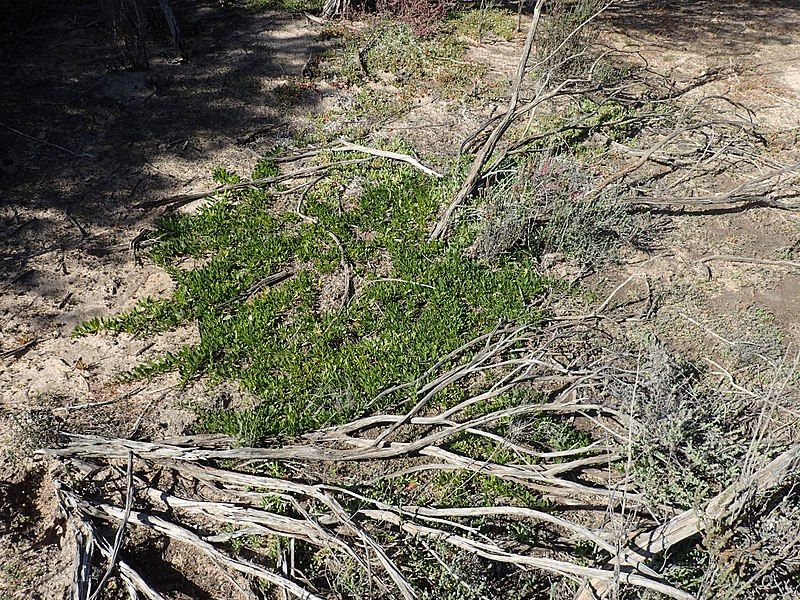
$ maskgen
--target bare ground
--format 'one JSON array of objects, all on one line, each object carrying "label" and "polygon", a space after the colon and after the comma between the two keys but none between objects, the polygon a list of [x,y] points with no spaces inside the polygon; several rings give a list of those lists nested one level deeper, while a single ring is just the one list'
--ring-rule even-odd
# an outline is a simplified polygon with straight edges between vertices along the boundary
[{"label": "bare ground", "polygon": [[[65,593],[73,551],[66,535],[64,548],[52,543],[60,537],[47,534],[59,522],[51,474],[22,445],[59,423],[80,430],[122,434],[181,434],[192,416],[178,405],[186,397],[168,376],[145,388],[113,384],[113,375],[196,335],[193,331],[178,331],[148,342],[124,336],[102,336],[89,340],[69,337],[76,324],[132,306],[142,298],[170,293],[170,278],[150,264],[134,261],[128,245],[143,229],[152,227],[154,215],[133,205],[172,193],[210,186],[212,169],[222,166],[246,173],[255,164],[259,152],[293,133],[325,99],[321,93],[304,94],[300,105],[286,106],[271,92],[289,77],[299,75],[310,52],[320,52],[316,31],[302,16],[276,13],[250,14],[208,2],[183,15],[191,43],[189,61],[184,63],[170,46],[153,48],[151,71],[145,74],[111,69],[108,36],[99,26],[96,6],[82,3],[40,3],[9,28],[20,35],[8,36],[3,51],[0,133],[2,192],[0,207],[0,272],[2,276],[0,352],[4,352],[0,369],[0,433],[4,455],[0,465],[2,505],[0,596],[54,598]],[[193,394],[202,400],[206,391],[199,389]]]},{"label": "bare ground", "polygon": [[[639,266],[647,257],[632,257],[632,265],[611,281],[620,281],[636,271],[642,275],[634,285],[644,294],[643,276],[648,277],[671,295],[660,317],[661,331],[683,348],[689,339],[695,346],[721,342],[708,334],[709,329],[734,341],[761,337],[771,345],[788,346],[797,352],[800,341],[800,269],[783,266],[771,266],[716,260],[704,267],[696,261],[708,256],[723,255],[776,260],[796,260],[800,254],[800,217],[794,212],[765,207],[760,208],[688,209],[676,214],[664,213],[670,220],[670,231],[662,240],[661,257]],[[685,81],[720,68],[725,77],[694,91],[694,96],[722,94],[752,109],[755,123],[769,134],[769,157],[779,164],[791,164],[800,160],[797,142],[800,129],[800,8],[793,2],[719,2],[674,2],[660,7],[646,2],[630,3],[607,20],[610,46],[640,53],[655,70]],[[717,189],[703,190],[699,193],[719,193],[741,183],[740,174],[733,173]],[[708,330],[686,319],[686,315],[702,323]]]},{"label": "bare ground", "polygon": [[[180,330],[149,341],[106,335],[71,339],[72,328],[88,318],[119,312],[145,297],[170,293],[170,279],[156,267],[133,260],[127,245],[142,229],[152,227],[153,213],[134,208],[135,203],[209,186],[211,169],[223,165],[244,174],[255,164],[257,153],[304,127],[310,114],[334,107],[343,92],[323,86],[303,94],[301,105],[284,105],[272,91],[289,77],[300,75],[309,53],[319,51],[318,27],[301,16],[282,13],[246,14],[208,2],[187,16],[192,58],[184,63],[167,45],[156,49],[149,74],[110,70],[107,43],[95,10],[87,5],[63,3],[29,15],[3,47],[0,132],[0,272],[3,276],[0,303],[0,441],[0,597],[59,598],[69,585],[74,551],[58,512],[50,464],[31,456],[30,449],[58,422],[70,429],[125,436],[182,434],[191,421],[186,398],[213,403],[234,390],[176,389],[170,376],[141,387],[113,383],[114,374],[198,334]],[[653,286],[671,297],[657,323],[663,333],[683,347],[719,341],[709,331],[738,340],[763,335],[765,343],[800,343],[800,273],[798,269],[724,262],[709,263],[710,273],[695,262],[706,255],[725,254],[763,258],[798,258],[800,231],[798,215],[767,208],[735,212],[670,215],[672,229],[662,241],[661,256],[643,265],[644,256],[633,256],[615,273],[604,273],[592,285],[610,289],[636,271],[646,275]],[[646,2],[633,3],[602,21],[611,45],[639,51],[657,68],[685,80],[715,67],[734,68],[714,89],[746,103],[784,145],[776,159],[785,164],[797,160],[796,142],[800,129],[800,10],[794,2],[686,2],[659,9]],[[387,124],[379,135],[411,137],[423,153],[451,149],[489,112],[425,97],[407,114]],[[471,53],[505,75],[513,71],[520,40],[473,48]],[[199,562],[191,572],[190,597],[228,597]],[[632,293],[644,293],[641,279],[631,283]]]}]

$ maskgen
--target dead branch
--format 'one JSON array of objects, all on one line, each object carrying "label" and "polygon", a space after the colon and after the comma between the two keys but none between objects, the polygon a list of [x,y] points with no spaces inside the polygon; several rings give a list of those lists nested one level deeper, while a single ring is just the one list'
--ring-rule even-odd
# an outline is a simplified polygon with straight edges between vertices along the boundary
[{"label": "dead branch", "polygon": [[781,266],[793,268],[800,268],[800,262],[787,260],[779,260],[763,259],[733,255],[710,255],[697,260],[696,264],[705,264],[709,262],[716,261],[752,264],[775,266]]},{"label": "dead branch", "polygon": [[755,204],[792,210],[798,207],[782,203],[781,200],[794,197],[800,194],[800,190],[794,193],[778,192],[780,177],[786,174],[800,172],[800,163],[794,163],[787,166],[771,170],[765,174],[753,180],[745,182],[725,192],[709,196],[669,197],[658,196],[638,197],[631,197],[626,200],[633,204],[642,204],[652,206],[687,205],[709,206],[731,204]]},{"label": "dead branch", "polygon": [[[740,509],[741,505],[754,495],[763,494],[780,484],[786,476],[796,471],[800,463],[800,446],[794,446],[784,452],[758,471],[725,489],[706,504],[704,509],[690,509],[674,517],[662,525],[638,534],[626,546],[606,567],[611,568],[614,559],[625,563],[646,564],[649,560],[678,543],[704,530],[708,522],[721,519],[724,515]],[[610,591],[609,580],[591,579],[592,591],[585,589],[576,596],[575,600],[591,600],[598,596],[603,597]]]},{"label": "dead branch", "polygon": [[[510,553],[494,543],[452,533],[452,529],[475,534],[472,528],[462,526],[454,520],[475,517],[502,517],[534,520],[552,524],[594,544],[612,555],[614,547],[586,527],[549,513],[521,507],[492,506],[442,509],[414,506],[393,507],[345,488],[326,485],[309,485],[276,478],[240,473],[180,462],[171,466],[184,476],[214,485],[214,489],[259,502],[265,493],[297,494],[320,502],[330,510],[312,520],[296,501],[291,502],[305,517],[296,518],[234,503],[187,500],[148,486],[147,494],[153,501],[165,505],[172,516],[184,513],[208,517],[219,522],[236,524],[245,527],[248,534],[266,534],[302,540],[320,547],[336,548],[365,566],[364,560],[354,553],[355,546],[339,536],[355,536],[365,540],[405,598],[414,598],[415,594],[399,570],[385,553],[344,510],[333,494],[350,496],[369,506],[358,510],[357,519],[391,524],[410,534],[436,538],[490,560],[583,577],[608,578],[614,575],[600,569],[583,567],[567,562]],[[317,598],[312,594],[290,584],[287,579],[246,561],[231,558],[214,547],[210,537],[204,538],[173,522],[146,511],[131,511],[128,518],[132,524],[147,527],[200,549],[220,563],[240,572],[262,578],[302,598]],[[127,512],[107,503],[82,498],[62,484],[60,493],[87,519],[124,520]],[[624,580],[630,584],[660,591],[676,598],[686,598],[680,591],[662,582],[657,574],[645,567],[640,573],[624,573]]]},{"label": "dead branch", "polygon": [[83,152],[78,153],[65,147],[31,135],[25,133],[0,121],[0,126],[9,131],[23,138],[54,148],[71,155],[80,158],[84,157],[87,158],[96,158],[95,154]]},{"label": "dead branch", "polygon": [[235,297],[225,301],[218,305],[221,308],[239,303],[246,302],[249,298],[267,288],[278,284],[291,277],[293,273],[287,270],[282,270],[265,277],[256,282],[247,288],[238,293]]},{"label": "dead branch", "polygon": [[94,543],[91,533],[88,536],[75,527],[76,550],[75,569],[73,575],[73,580],[70,592],[70,596],[71,600],[87,600],[89,596],[91,583],[91,571],[92,551]]},{"label": "dead branch", "polygon": [[[293,582],[248,561],[231,558],[191,531],[155,515],[142,511],[132,510],[129,515],[129,522],[135,525],[154,530],[176,540],[190,545],[202,551],[214,560],[242,573],[265,580],[280,589],[284,589],[296,597],[306,600],[323,600]],[[85,514],[107,520],[124,521],[126,511],[105,503],[90,503],[74,494],[71,490],[62,487],[62,493],[67,496],[71,496],[74,503]]]},{"label": "dead branch", "polygon": [[[69,516],[78,522],[72,523],[80,542],[82,538],[84,545],[88,541],[110,561],[113,551],[111,545],[87,516],[79,511],[73,495],[64,495],[59,489],[59,496],[63,505],[67,508]],[[157,592],[123,559],[118,557],[116,562],[120,575],[129,591],[132,598],[138,598],[138,593],[150,600],[166,600]],[[82,576],[86,584],[87,596],[79,597],[83,600],[88,597],[90,562],[81,567],[87,571]],[[91,555],[91,548],[89,548],[89,558]]]},{"label": "dead branch", "polygon": [[133,499],[133,453],[129,452],[127,457],[126,496],[125,508],[122,519],[117,530],[108,566],[104,574],[101,578],[89,600],[96,600],[110,576],[116,565],[120,549],[121,549],[124,532],[131,514]]},{"label": "dead branch", "polygon": [[712,120],[707,120],[696,123],[692,123],[678,128],[668,134],[642,153],[638,161],[607,177],[588,193],[588,195],[597,195],[610,185],[626,177],[640,168],[652,158],[655,154],[669,143],[685,133],[690,131],[702,129],[716,122]]},{"label": "dead branch", "polygon": [[[525,75],[541,13],[543,0],[537,0],[523,50],[518,67],[508,108],[506,113],[492,132],[473,161],[470,169],[462,186],[454,199],[445,210],[442,216],[436,224],[430,238],[437,239],[442,237],[446,231],[453,212],[475,191],[484,165],[494,150],[502,136],[511,125],[515,116],[521,88]],[[547,97],[551,97],[555,93],[547,94],[540,92],[542,101]]]},{"label": "dead branch", "polygon": [[359,152],[368,154],[373,156],[386,158],[392,160],[403,162],[432,177],[439,178],[443,178],[442,174],[424,165],[415,158],[409,155],[405,154],[381,150],[369,147],[348,142],[344,140],[339,140],[339,145],[331,148],[331,152]]},{"label": "dead branch", "polygon": [[[365,510],[363,514],[380,521],[387,521],[413,535],[435,538],[489,560],[523,566],[533,567],[563,575],[572,575],[584,578],[592,578],[608,581],[615,579],[615,573],[589,567],[580,566],[573,563],[551,559],[511,553],[503,550],[495,544],[476,541],[462,536],[400,519],[394,513],[383,511]],[[694,596],[665,583],[637,574],[622,572],[618,577],[627,584],[657,591],[670,597],[682,600],[694,600]]]},{"label": "dead branch", "polygon": [[[523,327],[502,326],[459,347],[411,384],[417,393],[415,407],[400,414],[374,414],[304,435],[292,443],[260,448],[235,447],[234,440],[219,436],[189,436],[155,443],[69,434],[65,446],[43,452],[84,471],[86,479],[123,475],[113,464],[135,455],[143,469],[134,479],[140,504],[129,512],[128,523],[195,546],[226,569],[272,582],[287,594],[313,598],[319,593],[300,576],[286,553],[277,569],[228,555],[223,544],[243,535],[262,536],[325,551],[335,560],[347,560],[384,594],[411,600],[418,594],[379,531],[436,540],[486,560],[590,581],[599,589],[609,589],[619,582],[683,599],[691,596],[663,580],[634,539],[620,548],[607,531],[587,526],[585,516],[575,519],[571,510],[599,510],[619,516],[644,507],[644,498],[625,475],[607,467],[624,456],[616,442],[599,440],[585,448],[542,452],[524,437],[524,427],[540,414],[575,415],[589,419],[627,447],[644,426],[618,405],[605,406],[600,399],[612,380],[639,375],[611,369],[602,359],[562,355],[591,326],[592,320],[549,324],[535,334]],[[412,501],[393,504],[375,497],[371,485],[405,475],[440,470],[469,473],[467,478],[488,477],[532,490],[551,502],[552,509],[505,505],[501,502],[453,507],[427,506]],[[600,566],[587,566],[567,558],[515,551],[502,533],[516,521],[532,523],[566,539],[587,541],[601,553]],[[79,491],[61,485],[62,502],[85,532],[96,522],[125,523],[130,493],[124,503],[104,497],[107,492],[83,478]],[[361,482],[357,476],[347,485],[329,479],[320,463],[373,461],[371,466],[392,465],[397,458],[405,459],[400,469],[385,469]],[[474,408],[525,383],[547,391],[547,398],[477,411]],[[517,458],[474,457],[451,444],[463,435],[476,436],[515,453]],[[698,522],[685,515],[682,521],[671,520],[660,529],[644,516],[648,536],[665,538],[668,545],[698,529]],[[298,477],[276,477],[242,472],[250,462],[269,460],[284,461]],[[469,387],[486,379],[467,398],[448,407],[430,401],[449,386]],[[128,571],[120,552],[116,560],[118,576],[139,591],[142,584]],[[173,484],[164,490],[148,472],[166,472]],[[224,468],[212,464],[220,460],[235,461]],[[234,525],[235,531],[219,531],[220,524]],[[108,544],[103,556],[113,557],[113,546]],[[602,469],[603,477],[587,476]],[[417,408],[426,397],[425,410]]]},{"label": "dead branch", "polygon": [[346,257],[344,248],[337,236],[332,232],[328,232],[329,236],[333,239],[340,253],[340,263],[343,273],[343,289],[339,309],[344,310],[353,294],[352,272],[352,268]]},{"label": "dead branch", "polygon": [[297,170],[272,177],[260,178],[233,184],[229,184],[218,186],[212,189],[186,194],[177,195],[161,199],[137,204],[136,207],[146,209],[168,206],[175,209],[195,201],[219,194],[246,189],[259,188],[295,179],[306,178],[315,176],[322,172],[326,172],[335,167],[353,164],[361,164],[366,162],[370,159],[351,159],[303,168]]}]

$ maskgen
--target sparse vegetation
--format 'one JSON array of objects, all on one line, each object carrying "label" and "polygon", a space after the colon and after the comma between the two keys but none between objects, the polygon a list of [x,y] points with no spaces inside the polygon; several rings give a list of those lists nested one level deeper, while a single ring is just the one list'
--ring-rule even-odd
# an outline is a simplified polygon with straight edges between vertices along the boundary
[{"label": "sparse vegetation", "polygon": [[474,86],[479,85],[486,70],[486,65],[465,60],[466,43],[458,34],[460,21],[454,22],[452,29],[433,39],[420,38],[408,24],[389,21],[377,21],[374,27],[362,33],[350,36],[346,39],[344,51],[333,53],[325,70],[333,78],[351,83],[381,81],[395,85],[403,94],[416,95],[422,92],[439,94],[449,98],[460,98],[469,93],[474,93]]},{"label": "sparse vegetation", "polygon": [[492,6],[479,10],[459,11],[450,16],[444,27],[449,30],[464,36],[470,40],[479,42],[492,37],[507,41],[511,41],[517,32],[516,27],[516,16],[513,11],[503,8],[499,8]]},{"label": "sparse vegetation", "polygon": [[645,233],[644,221],[639,222],[626,205],[615,198],[613,192],[592,196],[588,194],[591,180],[576,161],[566,158],[536,157],[515,167],[514,175],[491,187],[480,207],[479,233],[471,249],[473,254],[488,260],[494,260],[506,254],[526,250],[534,257],[547,253],[558,253],[569,257],[584,265],[595,265],[614,256],[616,250],[625,244],[636,245]]},{"label": "sparse vegetation", "polygon": [[[654,346],[641,357],[636,393],[637,414],[644,430],[635,451],[638,457],[636,465],[637,476],[651,499],[653,507],[672,506],[687,509],[720,492],[724,482],[736,481],[753,433],[748,424],[752,422],[754,406],[751,402],[731,398],[709,383],[694,364],[679,362],[662,347]],[[631,389],[626,396],[634,394]]]},{"label": "sparse vegetation", "polygon": [[317,11],[321,9],[323,5],[323,0],[242,0],[246,8],[253,10],[268,10],[305,11]]}]

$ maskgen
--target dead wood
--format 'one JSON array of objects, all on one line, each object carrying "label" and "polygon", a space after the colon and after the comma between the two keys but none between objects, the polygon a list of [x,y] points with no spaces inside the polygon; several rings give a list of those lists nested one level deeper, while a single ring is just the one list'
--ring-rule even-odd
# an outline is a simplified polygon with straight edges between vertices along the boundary
[{"label": "dead wood", "polygon": [[157,200],[140,203],[134,206],[138,208],[148,209],[167,206],[173,210],[195,201],[219,194],[246,189],[259,188],[296,179],[312,177],[338,166],[364,163],[370,159],[352,159],[307,167],[272,177],[260,178],[233,184],[220,185],[212,189],[186,194],[177,195]]},{"label": "dead wood", "polygon": [[443,178],[442,174],[424,165],[415,158],[407,154],[386,151],[348,142],[340,139],[339,145],[329,149],[333,152],[358,152],[397,161],[403,162],[432,177],[439,178]]},{"label": "dead wood", "polygon": [[[543,0],[537,0],[534,10],[534,14],[529,27],[521,57],[519,62],[512,92],[507,111],[490,135],[474,159],[463,184],[453,200],[447,207],[435,226],[430,239],[437,239],[442,237],[446,231],[452,214],[475,190],[485,163],[492,153],[503,135],[511,125],[515,116],[519,99],[522,83],[524,79],[542,9]],[[548,97],[552,97],[556,92],[542,93],[537,104],[542,102]]]},{"label": "dead wood", "polygon": [[[655,528],[638,533],[626,546],[615,559],[625,563],[633,562],[645,564],[654,557],[680,542],[702,531],[710,521],[721,520],[725,514],[735,512],[753,495],[761,495],[780,484],[788,475],[795,472],[800,464],[800,446],[794,446],[781,454],[751,476],[743,479],[730,486],[712,499],[701,509],[690,509],[674,517],[667,522]],[[593,590],[585,589],[578,594],[575,600],[592,600],[598,596],[603,597],[611,590],[608,580],[594,579],[590,582]],[[615,562],[610,561],[607,568],[611,569]]]}]

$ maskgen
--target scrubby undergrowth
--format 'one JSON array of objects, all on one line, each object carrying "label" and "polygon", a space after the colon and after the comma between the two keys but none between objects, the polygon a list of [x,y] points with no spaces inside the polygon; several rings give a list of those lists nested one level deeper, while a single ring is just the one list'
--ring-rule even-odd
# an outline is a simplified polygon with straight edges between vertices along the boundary
[{"label": "scrubby undergrowth", "polygon": [[[592,64],[585,90],[544,106],[549,111],[509,130],[509,144],[486,162],[493,166],[458,212],[446,240],[429,241],[432,224],[464,178],[463,162],[454,161],[443,179],[430,178],[403,164],[319,150],[343,132],[361,139],[370,129],[326,124],[303,138],[318,145],[304,166],[332,164],[322,177],[300,184],[256,184],[235,192],[221,192],[194,214],[163,217],[149,256],[175,279],[176,290],[169,299],[145,300],[125,314],[87,323],[77,331],[86,335],[102,328],[142,336],[196,324],[201,340],[123,374],[129,379],[178,370],[183,379],[235,380],[259,399],[253,408],[197,407],[197,430],[230,434],[236,442],[282,452],[285,438],[311,445],[306,463],[285,458],[233,466],[286,481],[348,482],[342,502],[355,519],[366,503],[443,509],[511,507],[564,516],[603,533],[579,540],[522,519],[469,515],[437,540],[465,531],[519,556],[564,555],[576,566],[608,567],[609,539],[624,548],[634,527],[650,527],[684,509],[703,506],[734,483],[758,498],[746,476],[787,446],[787,437],[765,433],[765,422],[792,427],[775,416],[779,402],[771,387],[782,376],[787,389],[796,384],[796,372],[763,363],[740,373],[753,379],[743,388],[729,374],[671,353],[655,339],[633,341],[623,323],[640,321],[654,309],[652,297],[639,315],[625,312],[637,299],[621,304],[621,318],[605,315],[611,296],[595,314],[551,320],[542,305],[555,294],[581,293],[544,273],[540,259],[549,254],[587,269],[603,267],[624,246],[641,245],[650,235],[647,211],[631,206],[637,199],[724,169],[716,163],[685,175],[679,169],[708,160],[708,123],[725,151],[739,144],[744,125],[734,120],[704,121],[699,113],[671,111],[674,86],[651,87],[643,77],[629,82],[630,65],[591,62],[583,35],[559,43],[597,4],[581,1],[562,23],[555,15],[546,22],[536,65],[563,83]],[[419,37],[408,24],[388,23],[351,35],[308,76],[360,87],[348,111],[356,118],[402,110],[408,98],[435,88],[440,97],[468,102],[487,70],[463,61],[465,35],[484,31],[486,14],[495,14],[498,36],[511,16],[510,12],[450,16],[439,25],[439,38]],[[796,515],[796,489],[785,489],[786,502],[724,516],[738,531],[714,516],[658,559],[669,563],[660,582],[712,598],[739,586],[789,594],[797,590],[797,562],[778,551]],[[438,543],[427,545],[383,524],[369,530],[425,598],[573,596],[577,589],[566,576],[547,578]],[[310,547],[297,563],[316,574],[313,585],[340,595],[392,597],[372,589],[371,565]],[[492,373],[482,365],[461,378],[447,371],[480,351],[463,343],[477,339],[489,346],[506,335],[515,340],[496,354]],[[271,560],[281,555],[280,536],[250,536],[237,531],[228,548],[238,555],[258,552],[265,539],[279,546],[262,553]],[[278,515],[314,522],[306,508],[271,492],[257,499]],[[346,445],[379,455],[358,464],[316,464],[319,448],[334,456]],[[596,506],[576,506],[571,496],[541,490],[545,480],[601,502],[609,522],[594,522]],[[448,427],[452,433],[384,463],[381,454]],[[763,572],[749,544],[755,536],[765,541],[782,577]],[[276,175],[279,152],[258,165],[253,180]],[[333,427],[360,417],[377,417],[372,427],[348,424],[338,438]],[[241,176],[221,169],[214,174],[219,184],[239,184]],[[280,92],[292,103],[294,86],[313,83],[290,81]],[[626,588],[620,597],[651,598],[651,593]],[[640,162],[630,171],[611,150]],[[406,412],[401,435],[391,427]],[[462,149],[487,137],[486,127]],[[414,152],[399,142],[387,149]]]}]

